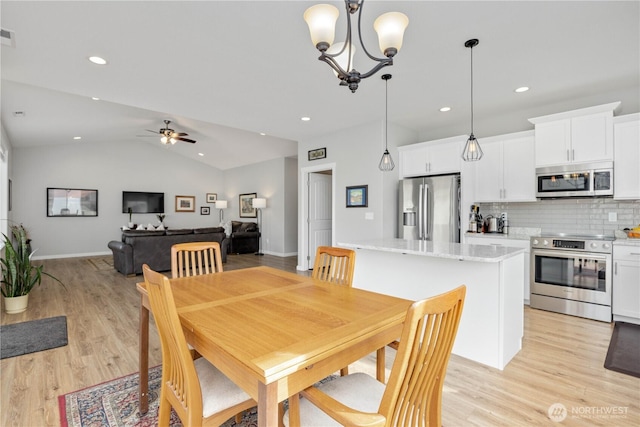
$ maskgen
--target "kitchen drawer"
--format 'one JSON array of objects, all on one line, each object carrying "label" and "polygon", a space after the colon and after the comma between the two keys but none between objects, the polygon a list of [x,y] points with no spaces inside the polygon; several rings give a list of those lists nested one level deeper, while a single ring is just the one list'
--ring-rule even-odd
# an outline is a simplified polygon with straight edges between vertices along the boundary
[{"label": "kitchen drawer", "polygon": [[614,261],[628,261],[635,262],[640,264],[640,246],[615,245],[613,251]]}]

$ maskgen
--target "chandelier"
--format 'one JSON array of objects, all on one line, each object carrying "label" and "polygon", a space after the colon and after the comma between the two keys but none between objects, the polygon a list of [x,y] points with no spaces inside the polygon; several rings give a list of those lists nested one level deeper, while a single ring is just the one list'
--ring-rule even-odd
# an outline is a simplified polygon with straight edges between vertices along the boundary
[{"label": "chandelier", "polygon": [[473,48],[479,44],[479,39],[471,39],[465,42],[464,46],[470,49],[471,77],[471,130],[470,135],[465,145],[462,155],[462,159],[465,161],[478,161],[483,157],[483,152],[477,139],[475,138],[473,128],[473,53]]},{"label": "chandelier", "polygon": [[[380,15],[374,22],[374,28],[378,36],[380,50],[385,57],[381,59],[370,54],[364,45],[361,33],[361,18],[364,0],[344,0],[347,17],[347,29],[345,42],[333,45],[335,34],[335,26],[339,13],[335,6],[327,4],[318,4],[307,9],[304,14],[304,19],[308,24],[313,45],[322,53],[318,59],[328,64],[337,76],[342,86],[348,86],[352,93],[356,91],[361,80],[372,76],[383,67],[393,65],[393,58],[401,48],[404,33],[409,21],[405,14],[398,12],[390,12]],[[355,47],[352,42],[352,16],[358,13],[357,29],[359,43],[366,56],[376,63],[369,71],[362,73],[356,70],[353,65],[353,58],[355,51]]]}]

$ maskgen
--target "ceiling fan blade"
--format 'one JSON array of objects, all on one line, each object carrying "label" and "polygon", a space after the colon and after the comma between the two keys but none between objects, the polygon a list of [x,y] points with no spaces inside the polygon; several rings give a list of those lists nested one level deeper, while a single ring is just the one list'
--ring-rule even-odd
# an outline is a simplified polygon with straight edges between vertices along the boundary
[{"label": "ceiling fan blade", "polygon": [[194,140],[181,137],[177,137],[179,138],[174,138],[180,141],[191,143],[196,143],[196,141]]},{"label": "ceiling fan blade", "polygon": [[179,137],[188,136],[188,134],[183,132],[173,132],[172,135],[172,137]]},{"label": "ceiling fan blade", "polygon": [[159,132],[157,131],[146,129],[145,129],[146,131],[151,132],[157,134],[159,134]]}]

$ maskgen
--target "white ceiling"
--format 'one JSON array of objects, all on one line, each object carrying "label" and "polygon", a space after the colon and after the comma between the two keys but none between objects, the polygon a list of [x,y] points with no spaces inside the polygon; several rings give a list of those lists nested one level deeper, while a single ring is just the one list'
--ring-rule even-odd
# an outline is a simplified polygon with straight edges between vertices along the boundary
[{"label": "white ceiling", "polygon": [[[159,130],[169,118],[175,131],[186,132],[197,144],[180,143],[168,149],[223,169],[297,154],[297,142],[384,119],[384,83],[378,74],[363,81],[355,95],[340,85],[327,65],[319,62],[302,15],[306,8],[318,2],[295,1],[42,1],[0,1],[1,29],[15,31],[15,47],[1,45],[1,119],[12,145],[16,148],[57,144],[88,144],[109,141],[161,145],[146,129]],[[474,70],[475,136],[481,137],[533,128],[526,118],[622,100],[622,114],[640,111],[640,3],[636,1],[470,1],[369,1],[365,2],[362,25],[366,45],[372,53],[379,54],[372,22],[380,13],[393,10],[403,11],[410,19],[403,47],[387,71],[394,76],[389,82],[389,121],[415,131],[422,140],[468,133],[470,109],[470,53],[463,42],[476,37],[481,43],[473,50]],[[336,41],[344,37],[345,15],[341,2],[333,2],[341,10]],[[86,59],[93,54],[108,59],[108,66],[96,66]],[[356,68],[363,72],[371,66],[356,52]],[[512,91],[523,84],[532,90],[519,95]],[[437,111],[445,105],[453,109],[447,113]],[[301,116],[311,116],[311,122],[301,122]],[[24,112],[24,117],[14,117],[15,110]]]}]

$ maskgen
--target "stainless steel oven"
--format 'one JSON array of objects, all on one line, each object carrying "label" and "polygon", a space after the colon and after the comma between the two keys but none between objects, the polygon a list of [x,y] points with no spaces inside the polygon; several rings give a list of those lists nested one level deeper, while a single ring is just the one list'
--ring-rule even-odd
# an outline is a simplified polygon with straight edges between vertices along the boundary
[{"label": "stainless steel oven", "polygon": [[581,237],[559,235],[561,236],[531,237],[530,302],[531,307],[583,317],[607,322],[611,321],[612,238],[600,236]]}]

